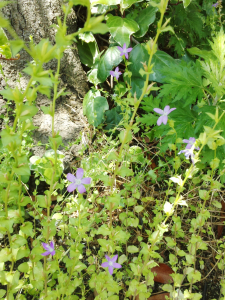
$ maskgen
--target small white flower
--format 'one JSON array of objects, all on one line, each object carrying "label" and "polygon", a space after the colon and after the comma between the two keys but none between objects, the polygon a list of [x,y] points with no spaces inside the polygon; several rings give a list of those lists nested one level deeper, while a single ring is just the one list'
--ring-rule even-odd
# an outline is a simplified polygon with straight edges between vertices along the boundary
[{"label": "small white flower", "polygon": [[175,183],[176,183],[181,186],[183,185],[183,180],[182,180],[180,175],[176,176],[178,177],[171,177],[170,180],[171,180]]},{"label": "small white flower", "polygon": [[168,216],[172,215],[173,211],[174,211],[173,206],[170,202],[165,202],[164,207],[164,211],[167,216]]}]

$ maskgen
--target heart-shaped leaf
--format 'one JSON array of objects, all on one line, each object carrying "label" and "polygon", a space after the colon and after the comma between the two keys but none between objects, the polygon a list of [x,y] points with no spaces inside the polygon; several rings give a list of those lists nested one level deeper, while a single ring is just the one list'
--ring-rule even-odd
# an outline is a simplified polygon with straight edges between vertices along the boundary
[{"label": "heart-shaped leaf", "polygon": [[110,71],[122,61],[122,57],[120,56],[120,52],[116,46],[114,47],[110,47],[101,58],[99,63],[97,77],[98,75],[98,79],[103,83],[110,74]]},{"label": "heart-shaped leaf", "polygon": [[86,103],[86,115],[90,124],[96,127],[103,122],[104,112],[109,109],[108,103],[105,97],[100,96],[93,98],[89,98],[87,102]]},{"label": "heart-shaped leaf", "polygon": [[113,16],[110,14],[109,13],[107,21],[107,25],[109,28],[110,33],[117,43],[123,46],[124,44],[125,43],[127,47],[129,46],[130,42],[130,37],[131,35],[139,30],[139,26],[135,21],[130,19]]},{"label": "heart-shaped leaf", "polygon": [[142,10],[139,14],[137,18],[135,18],[135,20],[139,26],[141,28],[133,35],[136,37],[143,37],[146,33],[150,25],[155,21],[156,13],[158,10],[158,8],[156,7],[148,6],[148,7]]}]

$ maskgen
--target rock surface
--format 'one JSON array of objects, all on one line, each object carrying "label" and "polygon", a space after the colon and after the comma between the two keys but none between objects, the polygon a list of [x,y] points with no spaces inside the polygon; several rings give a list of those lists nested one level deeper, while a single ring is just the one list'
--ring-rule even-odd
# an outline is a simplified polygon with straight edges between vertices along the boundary
[{"label": "rock surface", "polygon": [[[82,108],[82,99],[88,90],[88,87],[86,75],[82,68],[75,44],[66,50],[64,56],[61,60],[60,77],[60,87],[66,87],[66,91],[71,95],[62,96],[57,100],[55,116],[55,132],[59,131],[65,146],[77,139],[86,126],[86,122],[83,117]],[[12,26],[19,37],[28,43],[31,35],[35,43],[39,43],[42,38],[48,38],[54,44],[55,29],[49,26],[57,23],[57,17],[63,18],[63,12],[61,8],[63,0],[16,0],[4,7],[2,11],[5,18],[9,19]],[[3,76],[0,73],[0,89],[4,89],[7,83],[11,88],[18,86],[25,90],[29,76],[22,72],[28,62],[33,60],[23,49],[20,53],[20,59],[16,61],[0,61],[3,68],[4,74],[8,81],[6,82]],[[47,106],[53,101],[44,95],[38,94],[36,104],[39,109],[37,115],[33,118],[34,124],[37,128],[34,132],[33,138],[35,145],[39,142],[46,144],[51,133],[51,117],[44,114],[40,108],[42,105]],[[68,30],[68,34],[76,31],[76,16],[73,10],[67,20]],[[35,155],[42,156],[45,150],[45,145],[41,146],[36,146],[32,149]],[[53,60],[44,66],[47,69],[56,70],[56,60]],[[5,101],[0,97],[0,115],[6,112],[4,107]],[[70,151],[64,152],[68,161],[74,154]],[[6,32],[8,38],[11,39],[11,36]],[[0,129],[2,124],[0,120]]]}]

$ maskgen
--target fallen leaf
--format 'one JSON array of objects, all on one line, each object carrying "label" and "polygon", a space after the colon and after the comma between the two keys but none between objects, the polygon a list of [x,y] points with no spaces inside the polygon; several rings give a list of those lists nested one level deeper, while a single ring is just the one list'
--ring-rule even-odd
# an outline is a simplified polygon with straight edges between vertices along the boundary
[{"label": "fallen leaf", "polygon": [[156,276],[154,277],[154,281],[165,284],[173,282],[173,280],[170,274],[174,273],[172,269],[167,265],[163,263],[159,263],[159,266],[157,266],[151,269],[152,272],[156,273]]}]

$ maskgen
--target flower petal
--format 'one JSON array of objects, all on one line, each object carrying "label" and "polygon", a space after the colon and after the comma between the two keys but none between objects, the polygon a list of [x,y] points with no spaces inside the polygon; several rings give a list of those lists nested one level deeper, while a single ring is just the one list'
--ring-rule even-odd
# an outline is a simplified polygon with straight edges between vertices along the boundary
[{"label": "flower petal", "polygon": [[113,266],[108,266],[108,270],[111,276],[113,273]]},{"label": "flower petal", "polygon": [[75,182],[76,179],[74,175],[70,173],[68,173],[67,176],[67,180],[69,180],[71,182]]},{"label": "flower petal", "polygon": [[77,187],[80,194],[82,194],[86,192],[86,191],[85,187],[81,184],[79,185],[77,186],[79,187]]},{"label": "flower petal", "polygon": [[50,251],[52,252],[50,253],[52,256],[55,255],[55,250],[52,250],[54,251]]},{"label": "flower petal", "polygon": [[123,48],[123,50],[126,50],[126,43],[124,43]]},{"label": "flower petal", "polygon": [[107,255],[105,255],[105,258],[109,261],[111,261],[110,257]]},{"label": "flower petal", "polygon": [[168,104],[166,107],[165,105],[164,112],[166,114],[168,114],[170,109],[170,106]]},{"label": "flower petal", "polygon": [[130,52],[131,52],[133,48],[129,48],[125,51]]},{"label": "flower petal", "polygon": [[185,143],[189,143],[189,140],[185,139],[183,139],[184,144]]},{"label": "flower petal", "polygon": [[45,252],[40,255],[45,256],[46,256],[52,253],[50,251],[46,251],[48,252]]},{"label": "flower petal", "polygon": [[48,244],[43,242],[42,245],[45,250],[49,251],[49,245]]},{"label": "flower petal", "polygon": [[122,48],[119,46],[117,46],[118,50],[121,52],[123,52],[123,48]]},{"label": "flower petal", "polygon": [[113,263],[113,267],[116,268],[122,268],[122,266],[118,263]]},{"label": "flower petal", "polygon": [[128,59],[128,53],[125,53],[125,58]]},{"label": "flower petal", "polygon": [[110,75],[112,76],[116,76],[114,74],[116,73],[114,71],[110,71]]},{"label": "flower petal", "polygon": [[119,255],[115,255],[111,260],[113,262],[115,262],[117,260],[118,256]]},{"label": "flower petal", "polygon": [[81,181],[82,184],[90,184],[91,182],[91,178],[83,178]]},{"label": "flower petal", "polygon": [[115,72],[119,72],[119,67],[116,67],[115,70]]},{"label": "flower petal", "polygon": [[77,187],[77,184],[73,183],[71,184],[67,187],[67,191],[70,192],[74,191]]},{"label": "flower petal", "polygon": [[157,121],[157,125],[160,126],[163,120],[163,116],[160,116]]},{"label": "flower petal", "polygon": [[54,242],[52,240],[50,243],[50,246],[53,250],[54,248]]},{"label": "flower petal", "polygon": [[108,262],[105,262],[100,265],[103,267],[108,267],[109,266]]},{"label": "flower petal", "polygon": [[168,119],[167,115],[161,116],[162,117],[162,121],[166,126]]},{"label": "flower petal", "polygon": [[157,113],[160,114],[164,114],[164,111],[158,108],[154,108],[153,110]]},{"label": "flower petal", "polygon": [[176,110],[176,108],[172,108],[168,111],[167,115],[171,113],[172,111]]},{"label": "flower petal", "polygon": [[78,168],[76,172],[76,178],[78,179],[82,179],[82,178],[84,174],[84,170],[82,168]]}]

